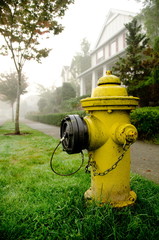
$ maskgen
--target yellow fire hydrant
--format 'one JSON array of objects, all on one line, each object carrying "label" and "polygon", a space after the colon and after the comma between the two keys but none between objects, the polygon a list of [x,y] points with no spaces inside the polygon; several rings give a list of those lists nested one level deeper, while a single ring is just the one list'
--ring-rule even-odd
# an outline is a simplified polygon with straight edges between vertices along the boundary
[{"label": "yellow fire hydrant", "polygon": [[126,88],[122,86],[118,77],[112,75],[110,71],[107,71],[106,75],[102,77],[98,80],[98,85],[92,93],[91,97],[80,100],[82,105],[87,114],[83,119],[76,115],[69,115],[63,120],[61,128],[61,137],[63,137],[63,148],[70,154],[79,152],[83,149],[87,149],[89,157],[87,168],[91,167],[91,186],[84,194],[86,200],[93,200],[100,204],[109,203],[115,207],[123,207],[134,203],[136,199],[136,194],[130,188],[130,145],[137,140],[137,129],[131,124],[129,115],[131,110],[135,109],[138,104],[138,98],[130,96],[128,96]]},{"label": "yellow fire hydrant", "polygon": [[91,188],[86,191],[85,196],[86,199],[93,199],[96,201],[103,203],[109,203],[116,207],[121,207],[133,204],[136,199],[136,193],[130,190],[130,146],[137,138],[137,131],[135,127],[130,124],[130,120],[129,113],[138,105],[138,98],[128,96],[126,89],[120,85],[120,79],[112,74],[108,71],[106,75],[98,80],[98,87],[94,89],[91,98],[88,98],[81,100],[82,107],[90,114],[84,118],[88,128],[89,144],[88,150],[89,156],[89,161],[88,166],[91,166]]}]

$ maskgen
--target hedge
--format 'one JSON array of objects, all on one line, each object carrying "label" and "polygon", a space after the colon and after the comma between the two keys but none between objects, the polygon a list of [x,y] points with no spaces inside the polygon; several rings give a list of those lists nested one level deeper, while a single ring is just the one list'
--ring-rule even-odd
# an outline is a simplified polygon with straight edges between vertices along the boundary
[{"label": "hedge", "polygon": [[139,139],[147,139],[147,140],[151,139],[156,136],[155,135],[159,134],[159,108],[157,107],[146,107],[142,108],[139,108],[133,111],[130,115],[131,119],[131,123],[134,124],[138,131]]},{"label": "hedge", "polygon": [[62,119],[68,115],[75,114],[77,114],[81,116],[82,117],[86,116],[84,111],[76,111],[74,112],[61,113],[49,114],[28,114],[27,113],[26,118],[30,120],[39,122],[48,124],[58,126],[60,126]]},{"label": "hedge", "polygon": [[[139,137],[139,139],[152,139],[155,135],[159,134],[159,107],[146,107],[142,108],[139,108],[135,110],[130,114],[131,122],[134,126],[135,125],[138,131]],[[49,114],[45,115],[37,114],[29,114],[25,117],[31,120],[39,122],[57,126],[60,126],[61,122],[62,119],[66,116],[72,114],[77,114],[83,117],[85,116],[85,112],[83,111],[74,111],[76,112]]]}]

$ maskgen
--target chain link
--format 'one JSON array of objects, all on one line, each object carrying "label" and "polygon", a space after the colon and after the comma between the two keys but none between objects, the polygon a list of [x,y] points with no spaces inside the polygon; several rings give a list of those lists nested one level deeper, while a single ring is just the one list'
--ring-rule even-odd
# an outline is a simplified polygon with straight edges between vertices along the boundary
[{"label": "chain link", "polygon": [[87,166],[86,165],[85,171],[86,173],[90,173],[89,167],[92,167],[93,175],[96,176],[104,176],[106,175],[113,170],[116,169],[116,168],[121,160],[122,160],[125,154],[130,147],[131,145],[131,143],[127,143],[123,145],[123,150],[124,150],[122,154],[119,156],[117,161],[109,168],[104,171],[105,172],[99,173],[97,171],[97,166],[95,161],[91,161],[92,157],[92,154],[90,154]]}]

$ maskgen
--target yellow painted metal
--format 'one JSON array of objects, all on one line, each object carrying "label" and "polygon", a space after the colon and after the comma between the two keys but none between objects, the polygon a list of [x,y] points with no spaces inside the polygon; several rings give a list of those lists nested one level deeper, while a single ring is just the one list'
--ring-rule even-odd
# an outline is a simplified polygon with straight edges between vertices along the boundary
[{"label": "yellow painted metal", "polygon": [[[84,119],[88,127],[89,139],[89,148],[88,146],[89,159],[91,166],[91,188],[86,191],[85,198],[89,200],[95,200],[98,204],[109,203],[116,207],[123,207],[134,203],[136,199],[136,195],[130,188],[130,148],[125,152],[125,148],[131,143],[135,142],[137,138],[137,131],[135,127],[130,124],[130,119],[129,115],[130,111],[136,107],[138,103],[138,98],[129,97],[125,88],[120,85],[120,79],[110,73],[98,80],[98,87],[93,92],[91,97],[81,100],[82,107],[86,110],[88,114]],[[111,169],[107,174],[103,174],[107,169]],[[111,170],[112,166],[118,161],[117,165]]]},{"label": "yellow painted metal", "polygon": [[127,97],[117,96],[119,97],[111,96],[108,97],[106,96],[102,97],[99,98],[97,97],[92,98],[94,97],[83,99],[81,100],[82,106],[86,111],[99,110],[131,110],[135,109],[138,104],[138,98],[132,97]]}]

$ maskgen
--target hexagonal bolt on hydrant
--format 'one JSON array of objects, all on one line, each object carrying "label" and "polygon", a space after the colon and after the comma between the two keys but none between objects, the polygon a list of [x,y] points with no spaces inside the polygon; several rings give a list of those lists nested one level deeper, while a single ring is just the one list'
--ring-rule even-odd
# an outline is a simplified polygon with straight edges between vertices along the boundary
[{"label": "hexagonal bolt on hydrant", "polygon": [[136,108],[139,99],[128,95],[125,87],[121,86],[120,79],[107,71],[105,76],[101,77],[98,81],[98,86],[93,91],[91,97],[87,98],[81,100],[81,104],[87,114],[83,119],[77,115],[69,115],[61,122],[61,134],[63,149],[69,154],[81,152],[83,148],[88,150],[89,159],[86,169],[91,169],[91,186],[84,194],[86,200],[93,200],[97,203],[101,204],[108,203],[115,207],[121,207],[133,204],[137,198],[135,192],[130,189],[130,145],[136,141],[137,137],[137,130],[130,122],[130,111]]}]

